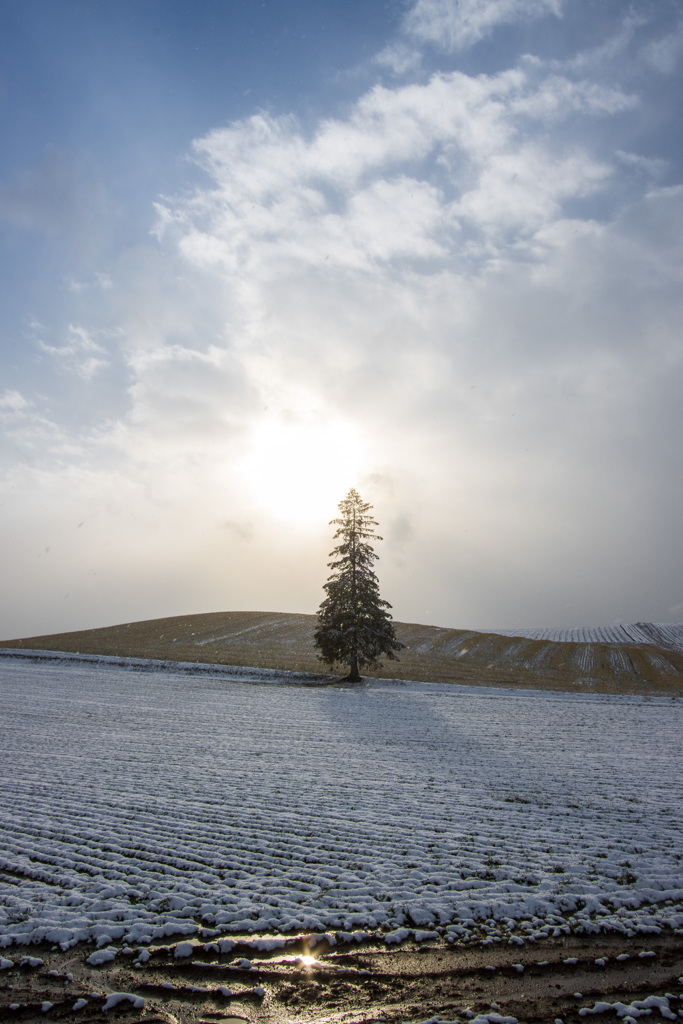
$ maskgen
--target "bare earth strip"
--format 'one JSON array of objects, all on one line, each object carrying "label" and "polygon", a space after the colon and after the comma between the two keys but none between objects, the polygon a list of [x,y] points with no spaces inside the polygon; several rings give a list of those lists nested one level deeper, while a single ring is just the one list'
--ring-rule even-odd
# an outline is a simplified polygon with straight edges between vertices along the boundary
[{"label": "bare earth strip", "polygon": [[[396,622],[397,636],[407,645],[398,662],[387,662],[384,668],[369,674],[375,677],[495,686],[606,693],[683,695],[683,651],[670,644],[623,642],[562,642]],[[257,612],[221,612],[142,621],[98,629],[3,641],[0,648],[44,650],[266,668],[288,671],[320,673],[322,667],[312,646],[316,616]]]},{"label": "bare earth strip", "polygon": [[[92,947],[59,952],[48,948],[31,948],[34,965],[15,966],[0,973],[0,1015],[14,1021],[97,1022],[114,1019],[183,1024],[240,1020],[278,1024],[293,1020],[305,1022],[385,1022],[422,1021],[438,1016],[447,1022],[494,1015],[517,1019],[522,1024],[551,1023],[557,1019],[572,1024],[591,1019],[598,1003],[631,1005],[652,1024],[676,1017],[683,1008],[680,977],[683,972],[683,937],[674,935],[649,937],[647,944],[630,942],[622,936],[566,936],[520,947],[483,946],[408,945],[396,950],[365,944],[329,948],[324,941],[313,949],[314,963],[305,963],[302,956],[310,952],[307,942],[295,938],[274,952],[253,956],[254,936],[225,955],[195,944],[187,956],[177,956],[184,949],[176,945],[152,947],[146,963],[135,962],[136,951],[98,967],[86,964]],[[105,992],[128,995],[109,1011],[104,1012]],[[617,1009],[602,1009],[599,1020],[617,1020]],[[657,1010],[668,1009],[667,1017]]]}]

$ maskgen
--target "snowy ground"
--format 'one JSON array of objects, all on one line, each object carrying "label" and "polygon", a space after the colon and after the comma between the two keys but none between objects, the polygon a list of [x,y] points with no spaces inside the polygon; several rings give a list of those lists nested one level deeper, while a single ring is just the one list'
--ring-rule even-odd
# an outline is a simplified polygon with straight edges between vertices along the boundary
[{"label": "snowy ground", "polygon": [[146,945],[168,935],[221,935],[288,931],[382,931],[391,943],[411,932],[438,933],[448,938],[534,936],[610,928],[629,935],[683,928],[682,704],[670,698],[606,697],[379,681],[360,687],[283,685],[267,673],[258,681],[74,661],[0,657],[0,664],[1,765],[0,804],[0,944],[42,942]]},{"label": "snowy ground", "polygon": [[602,626],[533,628],[527,629],[496,629],[490,631],[498,635],[556,642],[584,643],[588,642],[617,644],[634,643],[655,645],[662,648],[683,651],[683,624],[675,623],[641,623]]}]

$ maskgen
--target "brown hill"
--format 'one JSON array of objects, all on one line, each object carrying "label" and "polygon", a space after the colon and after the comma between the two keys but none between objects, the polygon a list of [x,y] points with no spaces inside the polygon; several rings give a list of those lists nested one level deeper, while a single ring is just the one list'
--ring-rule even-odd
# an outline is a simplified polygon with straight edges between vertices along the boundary
[{"label": "brown hill", "polygon": [[[683,695],[683,653],[651,643],[589,642],[560,642],[396,622],[397,636],[407,645],[398,662],[386,662],[384,668],[367,675],[391,678],[483,685],[603,692]],[[141,621],[103,628],[0,642],[0,647],[160,659],[315,672],[322,671],[311,641],[316,620],[314,615],[254,612],[221,612]]]}]

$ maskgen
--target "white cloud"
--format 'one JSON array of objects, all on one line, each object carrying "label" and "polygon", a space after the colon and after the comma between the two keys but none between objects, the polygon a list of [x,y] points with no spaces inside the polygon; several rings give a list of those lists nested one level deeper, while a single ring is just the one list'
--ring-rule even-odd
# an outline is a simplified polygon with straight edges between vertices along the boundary
[{"label": "white cloud", "polygon": [[562,0],[418,0],[406,15],[403,27],[406,33],[424,43],[432,43],[445,50],[456,51],[470,46],[491,33],[498,25],[542,17],[552,14],[559,17],[562,10]]},{"label": "white cloud", "polygon": [[528,144],[510,153],[502,154],[482,168],[476,187],[464,194],[455,207],[455,213],[483,229],[500,235],[514,228],[518,239],[520,235],[532,235],[559,215],[563,200],[589,195],[602,185],[611,173],[609,167],[593,160],[584,153],[569,153],[558,159],[534,144]]},{"label": "white cloud", "polygon": [[0,396],[0,415],[9,418],[14,418],[21,415],[32,406],[32,402],[25,398],[20,392],[15,389],[6,389]]},{"label": "white cloud", "polygon": [[683,19],[681,19],[673,30],[658,39],[650,41],[643,49],[643,55],[649,65],[662,74],[669,75],[673,73],[683,56]]},{"label": "white cloud", "polygon": [[579,48],[572,57],[555,63],[566,73],[601,79],[611,75],[618,80],[624,69],[624,63],[631,59],[629,51],[635,40],[639,40],[639,31],[646,25],[648,20],[641,10],[630,6],[620,13],[613,29],[606,32],[604,37],[596,44]]},{"label": "white cloud", "polygon": [[668,161],[660,158],[645,157],[639,154],[620,150],[616,150],[615,155],[622,163],[648,177],[654,180],[661,178],[670,166]]},{"label": "white cloud", "polygon": [[[619,87],[587,79],[577,81],[566,75],[552,72],[544,63],[530,58],[525,58],[523,65],[529,78],[529,84],[525,92],[512,101],[511,108],[515,115],[526,115],[539,121],[554,122],[578,114],[598,116],[615,114],[638,107],[639,101],[635,95],[625,93]],[[530,85],[534,80],[534,71],[538,71],[538,82],[535,88]]]},{"label": "white cloud", "polygon": [[109,364],[106,348],[94,340],[92,333],[81,325],[70,324],[67,331],[68,339],[64,345],[53,346],[39,340],[38,343],[40,350],[58,360],[85,381],[89,381],[101,370],[105,369]]},{"label": "white cloud", "polygon": [[243,415],[249,403],[249,384],[239,363],[224,347],[212,345],[205,351],[175,344],[134,351],[129,355],[128,366],[134,378],[129,390],[131,404],[128,419],[129,429],[118,435],[117,443],[122,444],[136,462],[148,464],[173,452],[176,458],[199,457],[198,447],[205,443],[225,442],[241,432]]},{"label": "white cloud", "polygon": [[113,287],[113,283],[109,275],[101,272],[97,272],[92,280],[86,281],[70,280],[68,286],[70,291],[80,294],[89,289],[96,288],[106,291]]},{"label": "white cloud", "polygon": [[0,462],[8,492],[15,489],[17,473],[21,476],[27,467],[32,467],[37,473],[46,473],[51,478],[56,465],[60,468],[74,460],[82,459],[86,449],[64,426],[47,416],[43,408],[46,404],[45,396],[40,396],[40,400],[30,400],[15,389],[9,389],[0,396],[0,424],[3,428],[3,441]]},{"label": "white cloud", "polygon": [[[189,201],[161,205],[158,233],[175,232],[182,254],[197,267],[219,267],[233,282],[261,272],[289,270],[295,265],[362,268],[377,260],[448,258],[448,251],[462,224],[489,235],[494,224],[506,231],[513,225],[526,236],[561,211],[563,202],[596,192],[610,175],[610,168],[572,144],[563,143],[559,129],[566,116],[606,116],[629,108],[633,101],[618,91],[588,82],[577,83],[530,65],[493,76],[435,75],[425,84],[391,89],[378,86],[362,97],[346,119],[323,122],[308,138],[291,118],[277,120],[262,114],[209,135],[195,144],[196,158],[213,179],[211,187],[198,189]],[[540,121],[545,127],[545,139],[536,130]]]}]

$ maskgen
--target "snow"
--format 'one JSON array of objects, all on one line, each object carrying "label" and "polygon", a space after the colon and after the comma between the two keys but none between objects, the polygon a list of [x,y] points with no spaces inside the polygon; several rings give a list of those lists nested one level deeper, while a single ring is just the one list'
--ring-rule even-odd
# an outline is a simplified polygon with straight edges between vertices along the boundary
[{"label": "snow", "polygon": [[93,966],[98,966],[111,961],[116,958],[117,952],[116,947],[109,947],[99,950],[94,953],[87,959],[87,963]]},{"label": "snow", "polygon": [[[473,1013],[465,1011],[464,1015],[468,1020],[468,1024],[518,1024],[517,1018],[510,1016],[503,1016],[498,1013],[494,1012],[487,1014],[480,1014],[475,1017]],[[418,1024],[459,1024],[459,1020],[449,1021],[439,1015],[436,1015],[424,1021],[418,1022]],[[404,1022],[404,1024],[409,1024],[409,1022]]]},{"label": "snow", "polygon": [[380,934],[391,942],[442,935],[448,940],[533,941],[541,936],[607,930],[644,937],[669,928],[683,931],[683,885],[681,804],[681,703],[674,699],[519,691],[378,680],[359,687],[282,685],[284,677],[156,668],[94,660],[0,657],[0,713],[4,725],[0,783],[0,948],[46,941],[67,948],[80,940],[96,944],[95,958],[125,944],[142,948],[172,936],[184,942],[230,943],[228,936],[268,936],[311,932],[344,943]]},{"label": "snow", "polygon": [[625,1004],[617,1001],[612,1003],[603,1001],[596,1002],[592,1008],[586,1007],[579,1009],[579,1015],[584,1016],[616,1012],[617,1016],[627,1020],[650,1015],[655,1008],[664,1019],[677,1020],[677,1014],[671,1010],[668,997],[650,996],[643,1000],[635,1000],[630,1004]]},{"label": "snow", "polygon": [[605,626],[555,627],[508,629],[498,629],[486,631],[498,635],[556,642],[584,643],[589,642],[617,644],[634,643],[643,643],[683,651],[683,624],[675,623],[644,623],[616,624]]},{"label": "snow", "polygon": [[0,648],[0,658],[28,662],[50,663],[63,666],[75,663],[92,667],[112,667],[145,673],[170,672],[175,675],[182,675],[222,677],[232,680],[244,680],[250,682],[266,682],[272,684],[318,685],[327,676],[310,672],[282,671],[273,669],[195,662],[186,662],[164,659],[151,659],[110,655],[98,655],[70,652],[13,648]]},{"label": "snow", "polygon": [[139,1009],[143,1008],[145,1003],[144,998],[128,993],[111,993],[106,999],[102,1007],[102,1011],[106,1012],[123,1002],[131,1002],[134,1008]]}]

